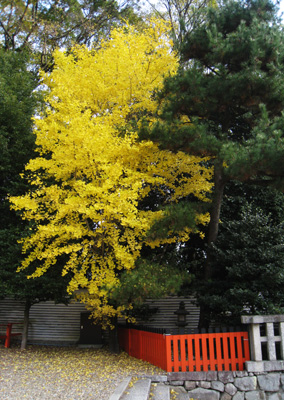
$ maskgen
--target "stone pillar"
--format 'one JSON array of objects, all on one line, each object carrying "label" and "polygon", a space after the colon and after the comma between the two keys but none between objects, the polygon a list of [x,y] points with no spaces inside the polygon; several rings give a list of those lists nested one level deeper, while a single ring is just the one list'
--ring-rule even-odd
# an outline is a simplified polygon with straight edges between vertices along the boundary
[{"label": "stone pillar", "polygon": [[[249,324],[250,345],[251,361],[246,363],[247,369],[250,372],[273,371],[279,371],[283,369],[284,359],[284,315],[269,315],[263,316],[257,315],[255,316],[242,316],[240,321],[244,324]],[[263,360],[261,343],[266,343],[267,349],[268,360]],[[260,324],[265,324],[266,332],[266,336],[260,336]],[[280,356],[282,358],[277,360],[276,347],[276,342],[280,343]],[[274,324],[279,324],[279,335],[275,335],[275,328]]]},{"label": "stone pillar", "polygon": [[280,330],[281,343],[280,348],[281,353],[281,357],[284,361],[284,322],[280,322],[279,330]]},{"label": "stone pillar", "polygon": [[276,347],[275,345],[276,341],[280,341],[282,339],[278,340],[277,339],[279,338],[274,335],[274,327],[273,323],[267,323],[266,326],[266,334],[267,334],[266,338],[268,354],[268,360],[274,361],[277,359],[276,356]]}]

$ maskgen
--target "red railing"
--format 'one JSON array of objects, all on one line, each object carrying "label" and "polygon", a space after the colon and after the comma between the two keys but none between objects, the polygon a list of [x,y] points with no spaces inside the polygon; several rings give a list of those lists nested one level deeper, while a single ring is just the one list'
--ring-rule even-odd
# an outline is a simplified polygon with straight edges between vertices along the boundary
[{"label": "red railing", "polygon": [[21,323],[8,323],[6,324],[0,324],[0,328],[2,327],[6,327],[6,333],[4,334],[0,334],[0,339],[5,339],[4,346],[5,348],[9,348],[11,343],[11,338],[14,336],[22,335],[22,332],[12,333],[12,326],[15,325],[24,325]]},{"label": "red railing", "polygon": [[245,361],[250,360],[249,351],[248,332],[209,333],[176,335],[168,335],[149,332],[135,329],[119,328],[119,341],[121,348],[125,350],[129,355],[149,362],[169,372],[204,371],[214,370],[221,371],[230,371],[243,370]]}]

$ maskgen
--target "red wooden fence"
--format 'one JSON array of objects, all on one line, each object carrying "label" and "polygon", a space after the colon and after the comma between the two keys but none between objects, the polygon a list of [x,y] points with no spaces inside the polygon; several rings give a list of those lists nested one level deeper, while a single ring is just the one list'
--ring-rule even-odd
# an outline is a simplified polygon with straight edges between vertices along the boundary
[{"label": "red wooden fence", "polygon": [[133,329],[119,328],[119,339],[120,345],[129,355],[149,362],[169,372],[203,371],[214,370],[220,371],[239,370],[243,370],[245,361],[250,360],[249,351],[248,332],[238,332],[198,334],[166,335]]}]

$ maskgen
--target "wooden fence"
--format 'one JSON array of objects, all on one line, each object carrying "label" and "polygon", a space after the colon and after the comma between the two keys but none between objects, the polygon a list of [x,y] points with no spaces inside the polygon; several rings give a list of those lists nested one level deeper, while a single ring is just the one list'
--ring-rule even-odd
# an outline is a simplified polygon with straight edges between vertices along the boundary
[{"label": "wooden fence", "polygon": [[250,359],[249,351],[248,332],[242,332],[209,333],[176,335],[155,333],[141,330],[124,328],[119,327],[119,341],[121,348],[125,350],[129,355],[149,362],[169,372],[204,371],[240,371],[244,369],[244,363]]}]

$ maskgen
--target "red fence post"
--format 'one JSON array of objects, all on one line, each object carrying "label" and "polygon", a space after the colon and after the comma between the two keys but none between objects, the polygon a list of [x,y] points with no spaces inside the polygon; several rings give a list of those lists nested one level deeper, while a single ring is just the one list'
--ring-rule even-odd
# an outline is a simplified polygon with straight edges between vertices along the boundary
[{"label": "red fence post", "polygon": [[166,349],[165,347],[166,355],[166,363],[165,370],[168,372],[172,372],[172,361],[171,348],[172,336],[170,335],[165,335],[165,341]]},{"label": "red fence post", "polygon": [[230,342],[231,362],[231,370],[237,370],[237,362],[240,370],[241,368],[240,362],[238,362],[238,359],[241,360],[242,356],[241,348],[239,344],[241,343],[241,333],[235,333],[230,335]]},{"label": "red fence post", "polygon": [[8,323],[10,324],[7,324],[6,333],[5,346],[4,344],[5,348],[9,348],[10,346],[11,339],[12,323]]},{"label": "red fence post", "polygon": [[186,352],[186,337],[181,336],[180,339],[180,348],[181,366],[181,371],[186,371]]},{"label": "red fence post", "polygon": [[230,342],[231,348],[233,343],[230,341],[231,337],[232,337],[230,333],[224,333],[222,336],[222,341],[223,353],[222,351],[224,370],[228,371],[229,369],[230,371],[230,361],[228,347],[228,339]]},{"label": "red fence post", "polygon": [[209,360],[210,370],[216,371],[216,364],[215,349],[214,342],[215,344],[215,339],[212,335],[208,335],[209,349]]},{"label": "red fence post", "polygon": [[200,345],[200,341],[201,335],[196,333],[194,342],[195,350],[195,361],[196,371],[201,371],[201,362]]},{"label": "red fence post", "polygon": [[210,356],[208,353],[207,343],[208,339],[208,335],[207,334],[205,335],[201,335],[201,339],[202,357],[203,371],[208,371],[209,362]]}]

